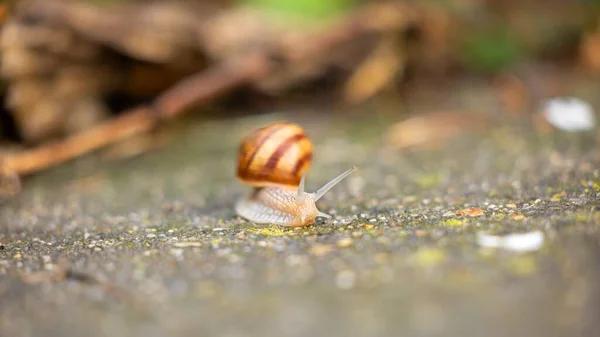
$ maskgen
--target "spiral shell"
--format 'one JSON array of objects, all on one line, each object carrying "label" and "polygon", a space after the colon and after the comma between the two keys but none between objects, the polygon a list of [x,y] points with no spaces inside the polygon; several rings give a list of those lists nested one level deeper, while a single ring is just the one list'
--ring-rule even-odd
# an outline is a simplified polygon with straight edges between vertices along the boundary
[{"label": "spiral shell", "polygon": [[242,141],[238,156],[237,177],[242,183],[255,187],[266,187],[273,186],[297,189],[304,171],[310,167],[312,160],[313,144],[299,125],[288,122],[276,122],[255,130]]}]

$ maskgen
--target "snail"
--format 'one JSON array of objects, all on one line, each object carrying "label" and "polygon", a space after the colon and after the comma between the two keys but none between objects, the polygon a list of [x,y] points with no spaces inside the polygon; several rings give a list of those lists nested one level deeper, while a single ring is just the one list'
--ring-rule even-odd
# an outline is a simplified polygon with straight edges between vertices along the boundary
[{"label": "snail", "polygon": [[256,130],[243,139],[239,151],[237,165],[237,177],[240,182],[254,188],[251,194],[239,200],[235,205],[235,211],[241,217],[253,222],[263,224],[269,223],[285,226],[306,226],[314,223],[317,217],[332,218],[328,214],[320,212],[316,207],[316,203],[322,196],[356,169],[354,166],[331,180],[315,192],[311,193],[305,192],[305,171],[311,166],[313,147],[312,143],[299,125],[288,122],[275,122]]}]

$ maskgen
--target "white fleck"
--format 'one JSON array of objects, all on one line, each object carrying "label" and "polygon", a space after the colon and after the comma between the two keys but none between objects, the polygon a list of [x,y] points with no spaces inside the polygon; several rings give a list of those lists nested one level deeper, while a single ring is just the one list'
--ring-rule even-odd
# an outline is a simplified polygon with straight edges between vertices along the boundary
[{"label": "white fleck", "polygon": [[187,242],[177,242],[172,245],[175,247],[181,248],[192,247],[201,247],[203,243],[199,242],[193,242],[189,241]]},{"label": "white fleck", "polygon": [[291,255],[286,258],[286,263],[290,266],[297,267],[295,266],[306,265],[310,262],[309,261],[308,257],[303,255]]},{"label": "white fleck", "polygon": [[354,286],[355,282],[356,276],[354,272],[350,270],[343,270],[336,275],[336,283],[339,288],[346,289],[350,289]]},{"label": "white fleck", "polygon": [[451,211],[449,211],[445,213],[441,216],[446,217],[451,217],[455,216],[455,213]]},{"label": "white fleck", "polygon": [[182,256],[183,254],[183,249],[171,249],[170,252],[173,256],[178,257]]},{"label": "white fleck", "polygon": [[364,188],[366,185],[366,180],[362,177],[358,176],[352,178],[348,180],[348,186],[350,194],[354,196],[359,196],[363,194]]},{"label": "white fleck", "polygon": [[152,238],[156,237],[156,234],[148,234],[147,233],[146,238]]},{"label": "white fleck", "polygon": [[520,253],[538,250],[544,244],[544,234],[540,231],[535,231],[527,233],[512,234],[504,236],[499,236],[489,235],[481,232],[477,234],[477,241],[480,246],[490,248],[499,248]]},{"label": "white fleck", "polygon": [[561,98],[553,98],[545,103],[543,109],[543,114],[550,124],[559,129],[570,132],[583,131],[593,129],[595,125],[595,121],[594,110],[590,104],[580,99],[573,97],[565,97]]}]

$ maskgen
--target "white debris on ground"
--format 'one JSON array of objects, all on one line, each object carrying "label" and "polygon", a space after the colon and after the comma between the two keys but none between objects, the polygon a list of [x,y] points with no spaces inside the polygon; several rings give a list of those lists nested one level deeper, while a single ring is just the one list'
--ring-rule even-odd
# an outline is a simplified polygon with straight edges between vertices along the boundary
[{"label": "white debris on ground", "polygon": [[573,132],[590,130],[595,127],[595,112],[590,104],[580,99],[573,97],[562,97],[560,98],[554,98],[549,100],[544,103],[542,113],[550,124],[559,129],[565,131]]},{"label": "white debris on ground", "polygon": [[499,248],[520,253],[528,252],[537,250],[543,246],[544,240],[544,234],[540,231],[533,231],[533,232],[514,234],[503,236],[499,236],[489,235],[481,232],[477,234],[477,242],[480,246],[488,248]]}]

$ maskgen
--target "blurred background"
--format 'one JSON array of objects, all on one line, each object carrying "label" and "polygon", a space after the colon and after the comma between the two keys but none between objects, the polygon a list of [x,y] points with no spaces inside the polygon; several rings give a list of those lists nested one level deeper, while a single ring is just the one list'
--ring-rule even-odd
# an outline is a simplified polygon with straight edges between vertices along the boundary
[{"label": "blurred background", "polygon": [[[600,0],[154,0],[13,0],[0,3],[0,336],[197,336],[200,332],[220,336],[429,336],[598,336],[600,311],[600,139],[596,112],[600,107]],[[241,139],[255,129],[282,118],[300,124],[314,143],[314,162],[306,179],[309,192],[355,164],[359,169],[320,200],[318,207],[334,219],[298,229],[256,224],[238,218],[232,205],[251,190],[235,179],[237,153]]]},{"label": "blurred background", "polygon": [[[594,0],[499,1],[495,0],[435,0],[413,1],[318,0],[162,1],[88,0],[14,0],[1,3],[1,89],[0,133],[4,175],[34,173],[100,148],[129,139],[127,148],[114,153],[142,153],[158,144],[156,133],[149,137],[149,131],[165,120],[180,118],[185,111],[211,118],[260,113],[308,99],[347,110],[373,100],[394,101],[388,112],[400,120],[421,111],[400,108],[409,100],[419,100],[419,92],[453,91],[457,82],[489,87],[498,103],[485,108],[495,116],[491,123],[509,120],[530,124],[538,132],[553,128],[538,114],[543,101],[555,96],[574,94],[572,83],[594,83],[600,73],[600,1]],[[435,132],[415,130],[414,123],[389,130],[386,140],[391,146],[406,147],[429,140],[422,134]],[[430,116],[424,125],[435,131],[437,125],[460,124],[459,131],[475,119],[478,128],[485,122],[454,111]],[[51,149],[42,147],[93,130],[95,134]],[[145,116],[127,117],[128,113],[141,107]],[[420,103],[421,110],[436,109],[429,100]],[[47,150],[31,153],[31,148]]]}]

